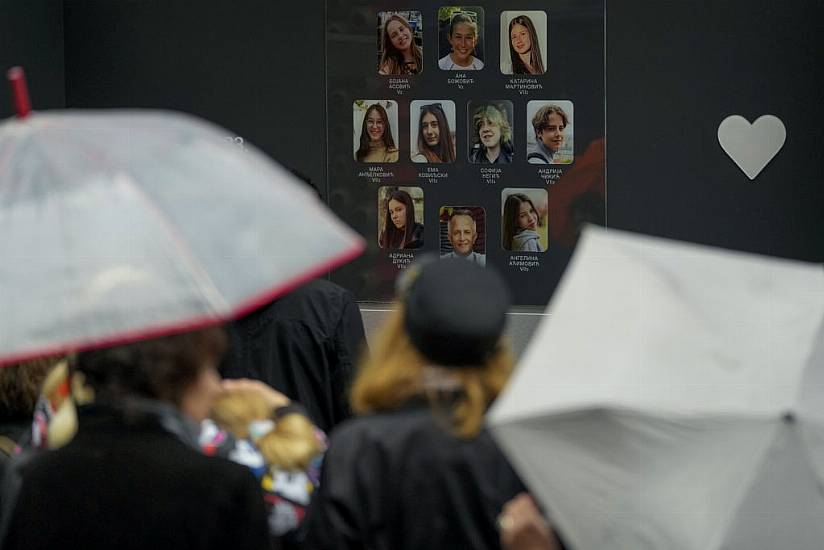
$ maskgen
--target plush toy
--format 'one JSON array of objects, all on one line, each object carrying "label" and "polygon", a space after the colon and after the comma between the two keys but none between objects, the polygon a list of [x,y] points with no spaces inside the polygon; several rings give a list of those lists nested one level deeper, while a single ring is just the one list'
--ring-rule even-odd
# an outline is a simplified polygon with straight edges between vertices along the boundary
[{"label": "plush toy", "polygon": [[33,445],[42,448],[54,449],[64,446],[73,438],[77,430],[77,419],[76,404],[82,405],[94,401],[94,393],[84,382],[83,375],[77,372],[70,376],[67,358],[58,363],[44,380],[41,394],[35,407],[32,434]]},{"label": "plush toy", "polygon": [[259,450],[267,464],[285,470],[305,470],[312,459],[323,450],[317,434],[317,430],[310,420],[304,415],[289,409],[283,409],[285,414],[273,411],[260,393],[253,390],[235,390],[226,392],[217,399],[213,407],[212,419],[221,427],[239,439],[252,441]]},{"label": "plush toy", "polygon": [[[216,451],[231,460],[246,465],[260,480],[268,510],[268,520],[271,534],[280,537],[296,529],[304,517],[311,497],[319,482],[321,460],[327,444],[324,435],[296,406],[273,407],[271,400],[265,399],[266,391],[259,389],[229,389],[217,399],[212,412],[213,428],[206,427],[201,435],[201,444],[208,453],[217,444],[228,450]],[[214,429],[218,427],[226,432]]]}]

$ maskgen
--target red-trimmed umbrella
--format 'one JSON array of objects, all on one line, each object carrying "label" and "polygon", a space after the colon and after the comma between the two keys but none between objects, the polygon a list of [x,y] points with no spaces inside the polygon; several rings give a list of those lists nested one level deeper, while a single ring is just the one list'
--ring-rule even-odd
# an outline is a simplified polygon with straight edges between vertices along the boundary
[{"label": "red-trimmed umbrella", "polygon": [[[256,150],[241,150],[225,140],[229,132],[185,114],[153,111],[70,111],[29,114],[22,84],[15,85],[18,117],[0,123],[0,365],[39,355],[116,344],[218,323],[238,316],[314,277],[357,256],[365,248],[362,239],[333,215],[301,181]],[[13,82],[23,83],[21,74],[13,70],[9,75]]]}]

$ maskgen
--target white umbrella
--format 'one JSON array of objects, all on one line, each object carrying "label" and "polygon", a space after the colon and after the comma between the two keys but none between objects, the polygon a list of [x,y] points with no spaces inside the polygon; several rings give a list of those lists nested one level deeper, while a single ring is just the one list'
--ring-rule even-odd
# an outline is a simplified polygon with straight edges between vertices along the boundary
[{"label": "white umbrella", "polygon": [[584,234],[568,270],[510,384],[494,406],[490,416],[493,433],[574,550],[695,550],[824,549],[824,304],[824,271],[818,266],[591,228]]},{"label": "white umbrella", "polygon": [[227,131],[184,114],[148,111],[71,111],[34,114],[0,123],[0,364],[42,354],[113,344],[194,328],[233,318],[358,255],[365,246],[361,238],[337,219],[296,176],[251,148],[244,151],[226,142]]}]

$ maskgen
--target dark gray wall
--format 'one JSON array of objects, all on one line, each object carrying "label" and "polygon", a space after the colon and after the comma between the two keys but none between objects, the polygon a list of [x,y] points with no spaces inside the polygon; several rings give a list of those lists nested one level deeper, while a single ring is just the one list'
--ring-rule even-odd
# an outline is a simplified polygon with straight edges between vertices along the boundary
[{"label": "dark gray wall", "polygon": [[[824,66],[824,3],[819,0],[725,0],[720,2],[626,0],[608,3],[607,39],[608,226],[742,250],[814,261],[824,261],[824,164],[821,151],[824,140],[824,102],[822,98]],[[766,113],[781,117],[788,131],[783,149],[754,181],[748,180],[721,149],[715,136],[720,122],[729,114],[739,114],[751,121]]]},{"label": "dark gray wall", "polygon": [[288,164],[321,183],[324,176],[325,141],[324,128],[325,95],[323,62],[325,33],[322,1],[276,2],[270,0],[204,1],[178,0],[65,0],[66,100],[68,107],[143,107],[175,109],[195,114],[220,124],[278,159],[288,159]]},{"label": "dark gray wall", "polygon": [[0,66],[3,82],[0,86],[0,120],[9,117],[13,114],[5,73],[10,67],[19,65],[25,68],[33,108],[42,110],[65,107],[64,41],[63,30],[63,11],[61,2],[50,0],[0,0]]}]

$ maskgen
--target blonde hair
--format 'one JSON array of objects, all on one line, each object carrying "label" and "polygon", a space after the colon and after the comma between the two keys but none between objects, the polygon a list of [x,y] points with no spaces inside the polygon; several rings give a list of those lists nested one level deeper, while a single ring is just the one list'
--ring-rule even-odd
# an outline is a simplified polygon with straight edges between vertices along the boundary
[{"label": "blonde hair", "polygon": [[491,104],[484,104],[477,108],[473,115],[473,123],[475,131],[475,137],[476,139],[484,120],[499,127],[501,135],[500,141],[503,148],[505,142],[510,142],[512,138],[512,131],[507,116],[506,109],[502,106]]},{"label": "blonde hair", "polygon": [[[404,309],[401,304],[390,316],[379,335],[367,361],[361,365],[351,390],[351,404],[354,411],[359,414],[392,410],[398,407],[414,396],[425,396],[435,409],[442,405],[437,394],[427,390],[423,383],[424,371],[432,365],[412,344],[404,326]],[[450,405],[451,418],[448,419],[455,434],[461,437],[473,437],[480,431],[484,414],[490,402],[498,395],[505,385],[513,368],[513,359],[507,343],[501,342],[497,351],[484,365],[468,367],[437,367],[454,376],[461,390],[459,398]]]},{"label": "blonde hair", "polygon": [[[287,470],[302,470],[307,468],[310,461],[323,450],[316,434],[316,428],[306,417],[298,413],[289,413],[275,421],[274,428],[254,441],[267,464]],[[216,424],[236,437],[245,439],[250,437],[249,426],[250,422],[270,419],[272,412],[265,400],[258,392],[245,390],[230,390],[218,397],[213,406],[211,417]]]},{"label": "blonde hair", "polygon": [[[417,74],[421,72],[423,56],[421,48],[414,42],[414,33],[410,24],[407,19],[397,13],[393,13],[386,18],[382,26],[381,35],[381,58],[378,65],[380,74],[391,75]],[[388,33],[388,24],[393,21],[397,21],[404,27],[409,30],[411,40],[410,48],[414,62],[414,67],[408,67],[404,62],[403,54],[397,50],[392,43]]]}]

